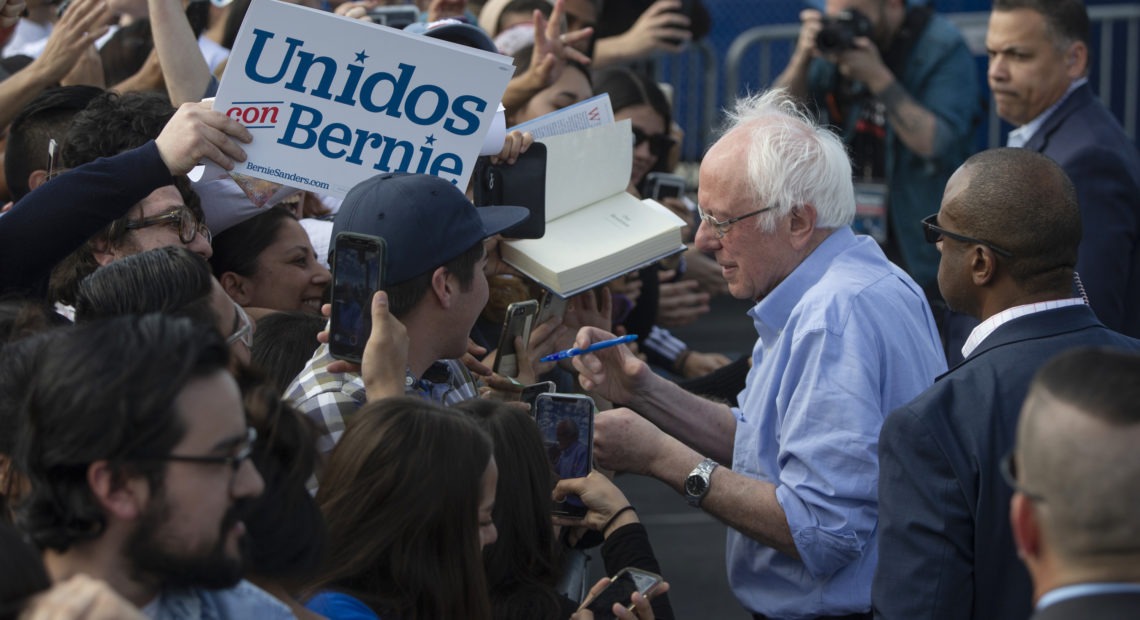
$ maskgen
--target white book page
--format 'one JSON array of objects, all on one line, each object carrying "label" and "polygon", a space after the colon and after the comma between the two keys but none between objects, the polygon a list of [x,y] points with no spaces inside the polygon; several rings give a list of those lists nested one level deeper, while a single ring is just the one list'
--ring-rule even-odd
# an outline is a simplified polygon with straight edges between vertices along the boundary
[{"label": "white book page", "polygon": [[550,222],[570,212],[608,197],[625,191],[629,183],[632,166],[632,123],[628,120],[543,139],[547,149],[546,198],[546,221]]}]

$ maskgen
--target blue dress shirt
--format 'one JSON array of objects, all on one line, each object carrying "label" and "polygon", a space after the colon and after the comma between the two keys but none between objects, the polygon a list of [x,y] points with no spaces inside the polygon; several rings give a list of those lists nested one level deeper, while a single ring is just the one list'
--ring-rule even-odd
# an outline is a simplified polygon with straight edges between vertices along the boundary
[{"label": "blue dress shirt", "polygon": [[870,588],[877,557],[877,450],[880,427],[887,414],[920,394],[946,367],[938,333],[922,290],[908,275],[887,260],[872,238],[855,235],[846,227],[835,231],[766,297],[749,311],[758,334],[746,387],[739,396],[733,463],[735,472],[774,484],[801,560],[796,560],[730,529],[726,545],[730,586],[745,608],[770,617],[791,619],[865,612],[871,608]]}]

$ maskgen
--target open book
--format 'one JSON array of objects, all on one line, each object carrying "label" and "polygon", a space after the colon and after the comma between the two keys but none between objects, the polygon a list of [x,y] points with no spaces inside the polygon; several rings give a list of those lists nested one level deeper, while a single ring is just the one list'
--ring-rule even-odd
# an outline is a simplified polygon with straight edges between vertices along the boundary
[{"label": "open book", "polygon": [[638,200],[626,192],[632,165],[631,122],[624,121],[542,139],[547,148],[546,200],[546,230],[544,238],[503,242],[500,253],[505,261],[561,296],[570,296],[651,263],[684,249],[680,231],[685,222],[654,200]]}]

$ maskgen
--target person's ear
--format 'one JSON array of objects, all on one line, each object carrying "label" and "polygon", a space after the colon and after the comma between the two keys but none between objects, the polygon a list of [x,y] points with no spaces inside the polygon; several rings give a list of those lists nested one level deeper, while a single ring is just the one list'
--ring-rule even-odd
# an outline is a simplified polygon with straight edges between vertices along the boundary
[{"label": "person's ear", "polygon": [[793,208],[789,214],[787,225],[791,234],[791,243],[797,250],[802,249],[810,243],[816,229],[817,213],[816,209],[811,204],[805,204]]},{"label": "person's ear", "polygon": [[48,170],[40,169],[31,172],[28,177],[28,185],[29,191],[34,190],[43,185],[48,179]]},{"label": "person's ear", "polygon": [[219,280],[222,287],[229,297],[239,305],[244,307],[250,304],[252,293],[252,287],[246,278],[234,272],[224,272]]},{"label": "person's ear", "polygon": [[997,264],[997,258],[995,253],[989,248],[979,244],[972,247],[969,259],[973,284],[980,287],[992,283],[996,276]]},{"label": "person's ear", "polygon": [[87,482],[93,495],[106,513],[118,520],[129,521],[137,519],[142,512],[149,495],[149,487],[141,476],[129,477],[105,460],[100,460],[89,465],[87,471]]},{"label": "person's ear", "polygon": [[441,266],[435,269],[432,274],[431,283],[432,291],[435,295],[441,308],[447,309],[451,307],[454,301],[454,295],[457,291],[457,282],[446,267]]},{"label": "person's ear", "polygon": [[113,248],[109,241],[104,238],[95,237],[91,239],[89,243],[93,257],[100,266],[106,266],[118,258],[118,254]]},{"label": "person's ear", "polygon": [[1075,80],[1085,75],[1087,71],[1088,59],[1088,49],[1086,45],[1083,41],[1077,41],[1070,44],[1064,55],[1066,74],[1071,80]]},{"label": "person's ear", "polygon": [[1015,492],[1010,502],[1010,520],[1015,545],[1018,555],[1025,563],[1034,562],[1041,554],[1041,529],[1034,509],[1033,500],[1019,492]]}]

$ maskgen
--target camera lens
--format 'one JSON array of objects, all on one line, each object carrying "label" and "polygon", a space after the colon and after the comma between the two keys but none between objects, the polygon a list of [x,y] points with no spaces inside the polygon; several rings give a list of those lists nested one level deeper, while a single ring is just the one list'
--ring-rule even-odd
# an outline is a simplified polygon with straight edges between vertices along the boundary
[{"label": "camera lens", "polygon": [[816,47],[822,52],[830,54],[840,52],[854,47],[854,38],[862,36],[869,36],[871,32],[871,25],[868,19],[860,12],[853,10],[839,12],[835,16],[825,17],[822,21],[822,27],[816,38]]}]

